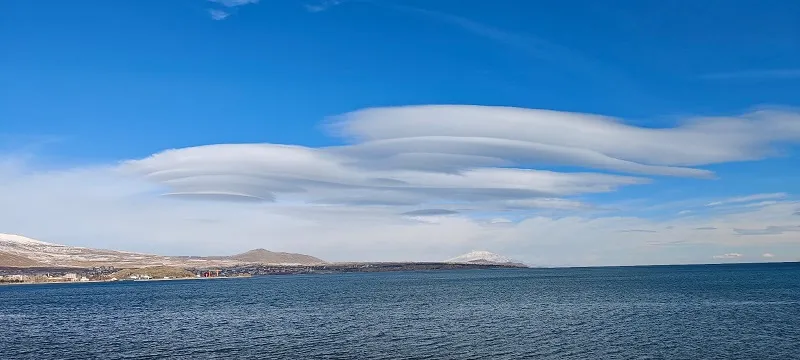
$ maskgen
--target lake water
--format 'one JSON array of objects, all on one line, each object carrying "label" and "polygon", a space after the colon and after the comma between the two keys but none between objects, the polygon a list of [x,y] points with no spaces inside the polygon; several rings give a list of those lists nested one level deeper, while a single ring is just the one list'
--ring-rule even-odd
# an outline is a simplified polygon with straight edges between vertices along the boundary
[{"label": "lake water", "polygon": [[800,264],[763,264],[759,265],[692,266],[569,269],[492,270],[283,276],[237,279],[0,286],[0,359],[475,359],[800,359]]}]

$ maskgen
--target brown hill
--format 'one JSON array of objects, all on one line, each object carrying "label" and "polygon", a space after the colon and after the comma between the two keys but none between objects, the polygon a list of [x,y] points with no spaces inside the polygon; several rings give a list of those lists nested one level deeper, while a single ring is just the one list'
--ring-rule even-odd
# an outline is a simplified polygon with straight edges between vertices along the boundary
[{"label": "brown hill", "polygon": [[124,269],[114,273],[110,276],[119,279],[126,279],[133,275],[138,277],[147,276],[156,279],[160,279],[165,277],[174,278],[188,278],[195,277],[195,274],[191,272],[181,268],[165,266],[155,266],[153,267],[149,267],[129,269]]},{"label": "brown hill", "polygon": [[44,264],[36,261],[25,257],[8,253],[0,252],[0,267],[38,267],[47,266]]},{"label": "brown hill", "polygon": [[113,266],[119,268],[136,268],[158,266],[170,266],[184,268],[202,268],[240,265],[246,263],[281,264],[316,264],[325,262],[315,257],[299,254],[272,252],[262,249],[253,250],[242,254],[231,256],[167,256],[121,251],[97,249],[62,245],[44,242],[18,235],[0,233],[0,266],[29,267],[39,266],[62,267],[78,267]]},{"label": "brown hill", "polygon": [[325,263],[325,261],[312,256],[301,254],[269,251],[265,249],[254,249],[241,254],[230,256],[229,259],[250,263],[275,264],[300,264],[304,265]]}]

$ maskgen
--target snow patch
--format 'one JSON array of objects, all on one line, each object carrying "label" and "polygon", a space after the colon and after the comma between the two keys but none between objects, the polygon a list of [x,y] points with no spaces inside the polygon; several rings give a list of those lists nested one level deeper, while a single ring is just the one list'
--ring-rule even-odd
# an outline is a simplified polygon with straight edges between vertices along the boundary
[{"label": "snow patch", "polygon": [[470,252],[450,259],[445,261],[451,263],[472,263],[476,262],[499,263],[517,263],[517,261],[507,257],[494,253],[487,251],[475,250]]},{"label": "snow patch", "polygon": [[49,243],[33,239],[18,235],[0,233],[0,242],[10,242],[18,244],[35,245],[39,245],[56,246],[56,244]]}]

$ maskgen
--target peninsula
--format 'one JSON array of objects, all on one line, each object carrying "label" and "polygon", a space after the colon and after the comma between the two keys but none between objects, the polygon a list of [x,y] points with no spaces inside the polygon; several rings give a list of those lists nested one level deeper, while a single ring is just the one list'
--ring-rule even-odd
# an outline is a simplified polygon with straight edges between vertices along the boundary
[{"label": "peninsula", "polygon": [[309,255],[271,251],[264,249],[256,249],[232,256],[167,256],[61,245],[41,241],[17,235],[0,234],[0,283],[29,283],[109,281],[204,278],[299,274],[331,274],[335,273],[472,269],[523,268],[528,267],[517,261],[485,251],[475,251],[441,262],[361,262],[331,263]]}]

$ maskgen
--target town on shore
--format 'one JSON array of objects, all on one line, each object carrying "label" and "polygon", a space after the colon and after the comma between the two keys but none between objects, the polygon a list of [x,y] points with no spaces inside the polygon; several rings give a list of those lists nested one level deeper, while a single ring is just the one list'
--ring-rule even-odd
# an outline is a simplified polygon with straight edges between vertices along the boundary
[{"label": "town on shore", "polygon": [[312,265],[285,265],[249,264],[225,267],[187,268],[160,266],[120,269],[113,266],[105,266],[89,268],[29,267],[0,267],[0,284],[41,283],[102,282],[125,281],[141,281],[224,278],[278,275],[352,273],[363,272],[424,271],[470,269],[485,269],[520,268],[525,267],[517,264],[467,263],[424,262],[379,262],[377,263],[340,263]]}]

